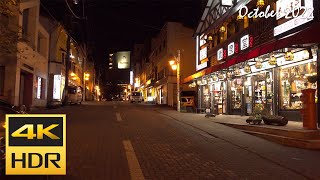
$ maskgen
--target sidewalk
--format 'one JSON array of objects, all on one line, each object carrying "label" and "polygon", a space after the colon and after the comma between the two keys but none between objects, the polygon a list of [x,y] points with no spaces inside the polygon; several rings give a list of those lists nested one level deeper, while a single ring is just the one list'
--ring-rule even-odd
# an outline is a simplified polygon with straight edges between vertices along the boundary
[{"label": "sidewalk", "polygon": [[[303,175],[308,179],[320,179],[320,173],[319,169],[320,165],[320,151],[307,150],[289,147],[277,144],[258,137],[253,136],[242,132],[241,131],[215,122],[224,121],[224,122],[229,121],[235,121],[235,119],[239,119],[239,123],[247,117],[231,116],[218,116],[215,118],[205,118],[203,114],[182,113],[178,113],[177,111],[159,107],[161,108],[156,109],[157,112],[182,123],[187,124],[195,128],[205,132],[215,137],[232,144],[237,147],[241,148],[262,158],[270,161],[281,166]],[[295,123],[291,123],[287,128],[299,128],[300,124]]]}]

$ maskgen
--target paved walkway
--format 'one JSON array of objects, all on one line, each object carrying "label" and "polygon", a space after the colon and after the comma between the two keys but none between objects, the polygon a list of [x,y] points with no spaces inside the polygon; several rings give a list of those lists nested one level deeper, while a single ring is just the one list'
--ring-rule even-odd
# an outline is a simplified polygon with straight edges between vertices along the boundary
[{"label": "paved walkway", "polygon": [[[165,116],[170,117],[182,123],[187,124],[195,128],[203,131],[215,137],[223,140],[233,144],[241,148],[246,150],[251,153],[254,153],[261,157],[271,161],[280,165],[295,172],[303,173],[304,176],[308,179],[320,179],[320,173],[319,169],[320,165],[320,151],[315,151],[295,148],[283,146],[266,140],[243,133],[239,132],[239,130],[235,129],[216,123],[220,121],[229,122],[239,121],[239,123],[245,122],[246,117],[232,116],[218,116],[215,118],[205,118],[203,114],[179,113],[174,110],[170,110],[166,108],[161,108],[157,107],[155,110],[161,114]],[[287,128],[298,128],[302,129],[302,125],[298,123],[294,123],[290,122]]]}]

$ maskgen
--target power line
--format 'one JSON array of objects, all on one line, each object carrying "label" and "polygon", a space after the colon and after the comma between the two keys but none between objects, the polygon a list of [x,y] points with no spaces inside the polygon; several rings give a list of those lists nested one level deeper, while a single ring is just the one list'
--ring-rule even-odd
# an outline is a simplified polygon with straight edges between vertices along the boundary
[{"label": "power line", "polygon": [[65,2],[68,8],[75,18],[79,19],[83,19],[79,16],[78,16],[75,14],[67,1],[68,0],[65,0]]}]

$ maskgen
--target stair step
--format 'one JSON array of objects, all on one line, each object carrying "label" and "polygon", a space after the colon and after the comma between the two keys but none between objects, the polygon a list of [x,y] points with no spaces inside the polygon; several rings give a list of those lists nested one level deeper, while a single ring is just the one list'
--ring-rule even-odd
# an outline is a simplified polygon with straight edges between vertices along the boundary
[{"label": "stair step", "polygon": [[238,129],[246,131],[258,132],[261,133],[275,135],[290,138],[296,139],[313,140],[320,140],[320,131],[318,130],[306,130],[300,129],[302,130],[295,129],[297,130],[287,129],[281,129],[276,126],[266,125],[249,125],[237,124],[233,124],[218,122],[221,124]]},{"label": "stair step", "polygon": [[241,131],[246,133],[249,134],[266,139],[273,142],[284,145],[292,147],[315,150],[320,150],[320,139],[313,139],[311,140],[294,138],[282,136],[271,134],[264,133],[252,131],[245,130],[241,130]]}]

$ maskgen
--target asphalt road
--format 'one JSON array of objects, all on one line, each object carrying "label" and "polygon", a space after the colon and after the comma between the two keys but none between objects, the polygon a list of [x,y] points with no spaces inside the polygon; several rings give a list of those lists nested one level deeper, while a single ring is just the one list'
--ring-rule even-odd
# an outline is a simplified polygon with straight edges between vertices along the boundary
[{"label": "asphalt road", "polygon": [[[124,102],[97,102],[74,106],[69,106],[57,109],[43,111],[43,113],[63,113],[67,114],[67,176],[47,176],[29,177],[29,179],[70,179],[115,180],[138,179],[260,179],[306,179],[301,174],[292,171],[264,158],[240,148],[218,138],[213,137],[185,124],[180,123],[166,116],[155,111],[156,106],[137,104],[132,104]],[[9,179],[27,179],[20,177],[12,177]]]}]

